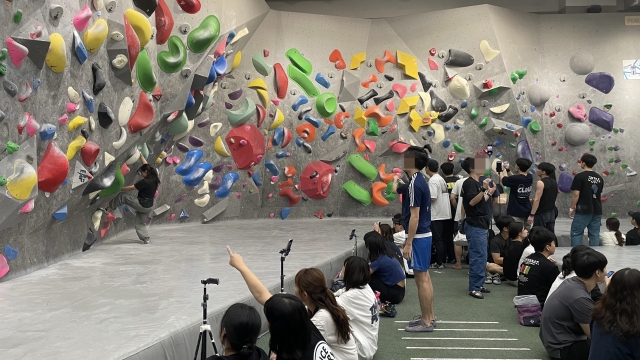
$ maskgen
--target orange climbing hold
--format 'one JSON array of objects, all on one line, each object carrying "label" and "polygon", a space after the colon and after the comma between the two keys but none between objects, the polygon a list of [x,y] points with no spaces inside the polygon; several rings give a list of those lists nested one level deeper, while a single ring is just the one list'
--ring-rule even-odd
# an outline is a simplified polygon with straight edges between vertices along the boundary
[{"label": "orange climbing hold", "polygon": [[323,219],[323,212],[321,209],[319,210],[315,213],[314,212],[314,217],[318,218],[319,219]]},{"label": "orange climbing hold", "polygon": [[292,165],[289,164],[285,166],[284,171],[286,177],[290,178],[296,175],[297,173],[297,172],[296,168]]},{"label": "orange climbing hold", "polygon": [[351,116],[350,113],[346,112],[339,112],[335,115],[334,120],[335,126],[339,129],[343,129],[344,125],[344,120],[345,118],[349,118]]},{"label": "orange climbing hold", "polygon": [[293,191],[293,187],[289,187],[279,191],[279,196],[284,197],[288,197],[289,201],[288,207],[292,207],[296,205],[301,199],[301,195],[295,194]]},{"label": "orange climbing hold", "polygon": [[385,64],[388,63],[396,64],[396,59],[394,55],[388,50],[385,50],[384,56],[381,58],[376,58],[375,61],[375,66],[377,70],[380,74],[384,72]]},{"label": "orange climbing hold", "polygon": [[372,185],[372,201],[375,205],[383,207],[389,205],[389,201],[385,199],[383,195],[383,191],[387,188],[387,184],[383,182],[374,182]]},{"label": "orange climbing hold", "polygon": [[296,130],[297,134],[307,142],[311,142],[315,139],[316,133],[316,128],[312,125],[309,123],[305,123],[300,125],[296,128]]},{"label": "orange climbing hold", "polygon": [[360,128],[355,129],[352,134],[355,140],[357,146],[356,149],[357,152],[364,152],[367,148],[362,141],[362,138],[365,132],[364,128],[360,127]]},{"label": "orange climbing hold", "polygon": [[377,105],[369,107],[365,112],[364,115],[367,118],[374,118],[376,121],[377,119],[378,127],[385,127],[389,125],[392,121],[393,117],[389,115],[385,116],[378,105]]},{"label": "orange climbing hold", "polygon": [[369,77],[361,82],[361,86],[365,88],[369,88],[370,84],[373,82],[377,82],[378,80],[377,76],[375,74],[371,74]]},{"label": "orange climbing hold", "polygon": [[347,69],[346,68],[346,64],[343,57],[341,53],[338,49],[334,49],[330,55],[329,57],[329,61],[335,64],[336,69],[341,70]]},{"label": "orange climbing hold", "polygon": [[383,182],[387,184],[393,181],[394,173],[387,174],[385,168],[386,170],[386,166],[385,164],[381,164],[378,168],[378,173]]},{"label": "orange climbing hold", "polygon": [[291,187],[293,186],[293,182],[291,177],[290,177],[285,181],[279,182],[278,185],[279,188],[284,188]]}]

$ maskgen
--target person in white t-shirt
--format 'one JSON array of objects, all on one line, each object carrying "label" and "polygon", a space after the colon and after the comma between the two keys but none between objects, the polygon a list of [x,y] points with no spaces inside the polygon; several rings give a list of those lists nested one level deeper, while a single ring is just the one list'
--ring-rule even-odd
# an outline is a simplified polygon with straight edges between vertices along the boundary
[{"label": "person in white t-shirt", "polygon": [[[397,213],[399,214],[394,215],[392,219],[394,234],[393,233],[394,243],[401,249],[403,249],[406,241],[407,235],[404,228],[404,215]],[[410,268],[406,259],[403,258],[403,266],[405,273],[407,277],[414,277],[413,269]]]},{"label": "person in white t-shirt", "polygon": [[[462,205],[462,201],[458,201],[460,196],[461,196],[463,183],[469,178],[467,176],[456,181],[450,195],[450,203],[456,207],[456,211],[454,219],[454,222],[458,222],[461,220],[462,210],[461,212]],[[462,269],[461,263],[462,251],[462,247],[456,245],[454,248],[455,252],[456,264],[453,268],[460,270]]]},{"label": "person in white t-shirt", "polygon": [[446,255],[444,239],[445,227],[451,218],[451,204],[449,199],[449,195],[446,182],[442,176],[438,174],[439,163],[434,159],[429,159],[425,169],[430,178],[428,184],[431,196],[431,229],[433,242],[436,252],[436,258],[431,268],[441,269],[445,268]]},{"label": "person in white t-shirt", "polygon": [[359,360],[372,360],[377,350],[377,345],[379,325],[379,318],[377,300],[373,291],[368,284],[370,277],[370,268],[367,260],[361,257],[351,256],[345,260],[342,275],[344,279],[345,287],[339,290],[335,293],[336,299],[339,305],[343,307],[347,313],[357,348]]}]

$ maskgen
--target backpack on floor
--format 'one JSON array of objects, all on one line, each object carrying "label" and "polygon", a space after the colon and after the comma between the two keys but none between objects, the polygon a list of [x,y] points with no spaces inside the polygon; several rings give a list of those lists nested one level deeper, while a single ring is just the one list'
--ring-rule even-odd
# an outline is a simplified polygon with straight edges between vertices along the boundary
[{"label": "backpack on floor", "polygon": [[542,310],[537,298],[535,295],[524,295],[522,296],[515,296],[513,301],[517,310],[520,324],[524,326],[533,327],[540,327],[540,319],[542,312]]}]

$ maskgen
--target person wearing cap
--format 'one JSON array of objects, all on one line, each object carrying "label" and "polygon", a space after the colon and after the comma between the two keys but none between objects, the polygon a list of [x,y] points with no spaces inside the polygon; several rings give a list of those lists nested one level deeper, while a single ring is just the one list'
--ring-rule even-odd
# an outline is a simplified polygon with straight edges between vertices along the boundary
[{"label": "person wearing cap", "polygon": [[600,233],[602,214],[601,196],[604,184],[604,179],[596,172],[592,170],[593,166],[597,163],[597,158],[591,154],[584,154],[580,160],[580,165],[583,171],[575,176],[571,186],[573,193],[571,203],[569,210],[569,217],[573,219],[570,232],[571,240],[571,246],[582,245],[585,227],[588,231],[589,246],[600,246]]},{"label": "person wearing cap", "polygon": [[431,196],[431,229],[433,242],[436,252],[436,261],[432,264],[431,268],[441,269],[445,268],[445,263],[446,259],[444,238],[445,226],[451,218],[451,205],[448,192],[447,185],[443,177],[438,174],[439,163],[434,159],[430,158],[427,164],[426,171],[429,177],[428,183]]},{"label": "person wearing cap", "polygon": [[634,212],[630,211],[628,214],[631,218],[631,223],[634,228],[627,232],[626,237],[625,246],[631,246],[640,245],[640,212]]}]

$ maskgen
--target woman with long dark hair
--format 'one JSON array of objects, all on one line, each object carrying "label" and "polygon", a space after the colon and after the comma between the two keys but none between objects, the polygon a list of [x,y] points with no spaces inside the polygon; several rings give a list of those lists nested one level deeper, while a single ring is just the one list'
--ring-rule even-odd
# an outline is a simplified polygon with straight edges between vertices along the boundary
[{"label": "woman with long dark hair", "polygon": [[224,348],[223,356],[214,355],[206,360],[269,360],[268,355],[260,348],[255,345],[260,334],[261,326],[261,321],[259,313],[255,308],[245,304],[237,303],[229,307],[222,317],[220,328],[220,342]]},{"label": "woman with long dark hair", "polygon": [[556,180],[555,167],[552,163],[542,162],[537,167],[536,172],[540,179],[536,184],[535,196],[533,200],[531,213],[527,220],[535,226],[541,226],[546,228],[552,232],[555,232],[555,223],[557,216],[557,209],[555,205],[558,193],[558,185]]},{"label": "woman with long dark hair", "polygon": [[[144,156],[140,153],[140,159],[143,165],[139,168],[138,172],[143,178],[133,185],[125,186],[120,191],[109,203],[108,208],[98,208],[105,213],[109,213],[120,206],[125,204],[136,211],[135,229],[139,238],[145,244],[149,244],[150,240],[146,225],[146,220],[153,207],[155,194],[160,184],[159,176],[156,169],[148,164]],[[126,192],[138,190],[137,198]]]},{"label": "woman with long dark hair", "polygon": [[620,222],[617,218],[611,217],[606,220],[605,224],[608,231],[604,232],[600,232],[600,246],[624,246],[625,242],[625,238],[623,234],[619,230],[620,226]]},{"label": "woman with long dark hair", "polygon": [[374,231],[381,235],[385,241],[386,248],[396,254],[395,258],[403,265],[403,261],[402,250],[395,244],[393,228],[390,225],[377,222],[374,225]]},{"label": "woman with long dark hair", "polygon": [[373,291],[380,291],[380,301],[383,303],[388,301],[392,304],[398,304],[404,299],[405,293],[405,273],[400,262],[395,258],[395,254],[386,247],[385,242],[381,235],[374,231],[364,234],[365,245],[369,253],[369,257],[371,278],[369,283]]},{"label": "woman with long dark hair", "polygon": [[625,268],[614,273],[601,300],[597,302],[592,311],[591,334],[591,344],[589,356],[589,360],[609,359],[614,360],[640,360],[640,272],[636,269]]}]

